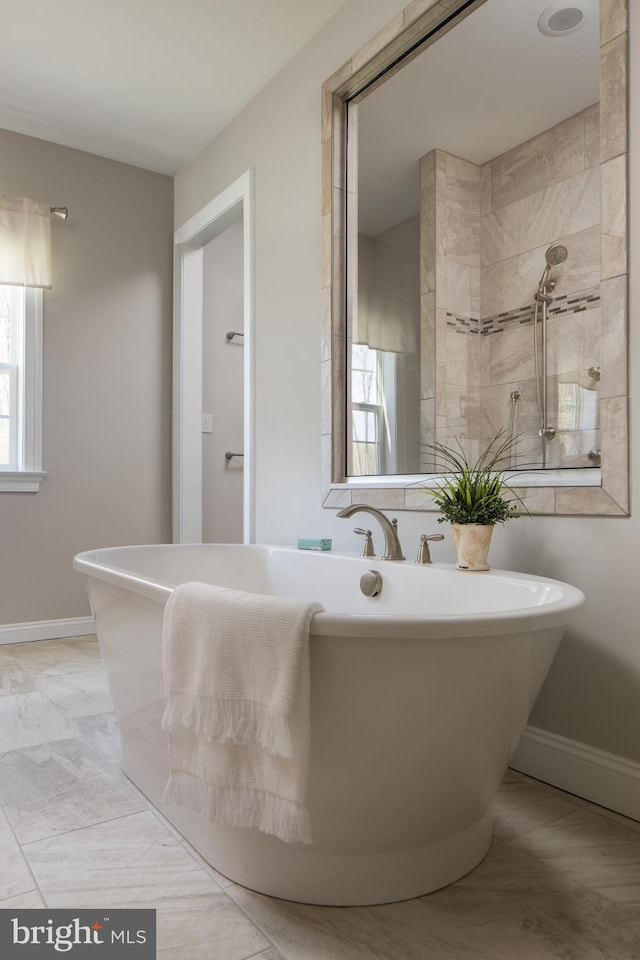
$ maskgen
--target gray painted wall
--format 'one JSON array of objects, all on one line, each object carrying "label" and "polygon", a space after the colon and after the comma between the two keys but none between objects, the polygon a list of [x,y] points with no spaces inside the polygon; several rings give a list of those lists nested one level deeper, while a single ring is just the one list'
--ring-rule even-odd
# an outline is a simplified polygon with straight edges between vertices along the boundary
[{"label": "gray painted wall", "polygon": [[72,557],[78,551],[107,545],[169,541],[171,521],[170,487],[173,182],[171,178],[22,135],[0,130],[0,190],[7,195],[26,196],[70,208],[66,224],[52,219],[53,287],[44,297],[44,466],[48,474],[38,494],[0,494],[0,624],[79,617],[90,613],[81,576],[72,570]]},{"label": "gray painted wall", "polygon": [[[257,486],[256,527],[258,542],[293,543],[298,535],[332,536],[335,549],[356,549],[351,526],[320,507],[320,88],[323,81],[405,6],[406,0],[352,0],[226,130],[176,178],[176,225],[180,225],[250,167],[256,170],[256,466]],[[637,492],[634,486],[630,519],[526,518],[508,525],[494,536],[491,559],[495,565],[570,580],[587,593],[588,605],[567,635],[531,721],[540,727],[640,762],[640,646],[636,556],[640,535]],[[640,183],[640,127],[631,125],[631,250],[640,245],[640,207],[635,204]],[[436,528],[434,515],[405,513],[399,516],[399,532],[408,557],[416,550],[420,533]],[[640,352],[634,326],[640,304],[640,278],[631,274],[631,371],[640,371]],[[631,479],[640,467],[638,390],[632,396]],[[640,62],[640,20],[631,20],[631,64]],[[640,71],[632,71],[631,118],[640,112]],[[437,560],[453,561],[451,538],[433,548]]]}]

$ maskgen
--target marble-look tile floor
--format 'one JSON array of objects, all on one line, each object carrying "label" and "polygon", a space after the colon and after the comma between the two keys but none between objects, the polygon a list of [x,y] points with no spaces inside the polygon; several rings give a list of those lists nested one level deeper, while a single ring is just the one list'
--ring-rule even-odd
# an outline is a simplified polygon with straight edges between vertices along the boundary
[{"label": "marble-look tile floor", "polygon": [[0,646],[0,907],[149,907],[157,909],[159,958],[163,960],[530,960],[640,960],[640,825],[509,770],[496,802],[493,843],[486,858],[473,872],[447,888],[411,901],[375,907],[335,908],[288,903],[255,893],[225,879],[208,866],[152,808],[120,771],[116,727],[95,637]]}]

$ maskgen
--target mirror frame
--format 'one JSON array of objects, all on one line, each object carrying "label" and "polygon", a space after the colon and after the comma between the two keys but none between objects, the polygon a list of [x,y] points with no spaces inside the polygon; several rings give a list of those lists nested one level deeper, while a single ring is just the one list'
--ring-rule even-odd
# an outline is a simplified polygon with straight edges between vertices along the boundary
[{"label": "mirror frame", "polygon": [[[347,307],[346,258],[347,252],[346,209],[356,198],[347,188],[346,125],[347,101],[365,89],[374,88],[487,0],[414,0],[322,85],[322,363],[322,467],[323,507],[336,509],[363,500],[384,509],[434,512],[431,502],[420,488],[430,475],[418,475],[408,483],[389,476],[358,484],[358,477],[346,479],[346,319]],[[628,157],[628,0],[600,0],[601,210],[601,318],[603,341],[599,402],[602,461],[599,485],[554,486],[540,485],[523,488],[529,512],[542,515],[629,516],[629,418],[627,329],[628,299],[627,183]]]}]

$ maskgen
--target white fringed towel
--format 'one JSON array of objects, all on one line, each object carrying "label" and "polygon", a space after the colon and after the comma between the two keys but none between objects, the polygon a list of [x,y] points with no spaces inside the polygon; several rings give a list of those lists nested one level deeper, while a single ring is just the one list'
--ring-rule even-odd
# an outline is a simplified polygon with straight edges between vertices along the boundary
[{"label": "white fringed towel", "polygon": [[162,727],[169,731],[170,775],[163,799],[191,806],[209,818],[233,826],[254,827],[288,842],[311,842],[308,811],[306,805],[310,736],[309,630],[312,616],[323,609],[319,604],[243,592],[190,581],[174,589],[166,605],[163,628],[163,658],[166,704]]}]

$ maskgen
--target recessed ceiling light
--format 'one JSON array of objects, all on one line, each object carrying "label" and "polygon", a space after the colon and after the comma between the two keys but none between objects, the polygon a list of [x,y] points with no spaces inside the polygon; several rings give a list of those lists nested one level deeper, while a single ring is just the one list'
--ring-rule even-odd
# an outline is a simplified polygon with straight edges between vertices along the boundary
[{"label": "recessed ceiling light", "polygon": [[541,14],[538,20],[538,29],[545,35],[554,37],[564,36],[577,30],[584,24],[585,12],[582,4],[565,0],[560,0],[549,7]]}]

